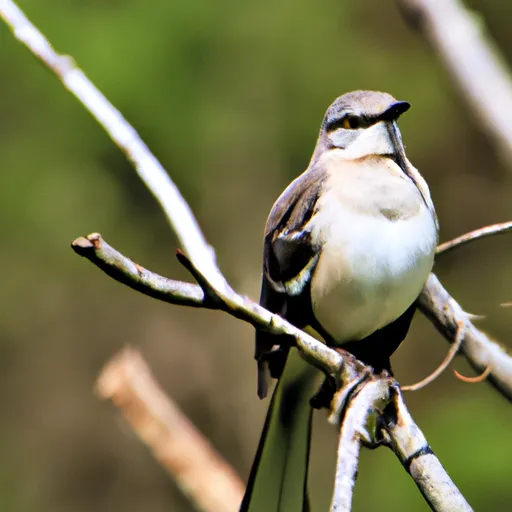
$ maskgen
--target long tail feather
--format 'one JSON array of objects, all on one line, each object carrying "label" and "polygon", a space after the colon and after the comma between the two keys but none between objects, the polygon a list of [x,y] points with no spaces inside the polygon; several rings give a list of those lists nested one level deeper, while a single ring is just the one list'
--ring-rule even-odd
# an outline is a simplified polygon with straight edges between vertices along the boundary
[{"label": "long tail feather", "polygon": [[297,512],[309,510],[307,491],[307,480],[311,427],[312,411],[309,400],[317,389],[319,372],[302,360],[295,349],[291,349],[283,372],[276,387],[270,404],[261,438],[251,472],[248,485],[241,507],[240,512]]}]

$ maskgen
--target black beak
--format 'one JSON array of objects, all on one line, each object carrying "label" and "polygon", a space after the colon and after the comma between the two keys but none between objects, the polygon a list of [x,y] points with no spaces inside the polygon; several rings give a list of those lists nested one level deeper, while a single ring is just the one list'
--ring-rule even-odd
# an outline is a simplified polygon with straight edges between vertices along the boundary
[{"label": "black beak", "polygon": [[[397,163],[402,170],[406,175],[409,175],[406,160],[405,152],[399,129],[395,120],[393,120],[397,118],[392,118],[388,124],[388,130],[390,137],[392,141],[392,144],[395,149],[395,154],[393,155]],[[407,104],[406,111],[408,107],[409,109],[409,104]]]},{"label": "black beak", "polygon": [[381,120],[388,121],[393,121],[397,119],[402,114],[407,111],[410,107],[410,103],[403,101],[397,101],[390,106],[380,117]]},{"label": "black beak", "polygon": [[395,151],[394,158],[397,164],[398,164],[405,174],[408,174],[404,147],[402,142],[401,135],[396,122],[399,116],[410,108],[410,103],[403,101],[397,101],[389,106],[385,112],[379,116],[379,120],[386,122],[391,140]]}]

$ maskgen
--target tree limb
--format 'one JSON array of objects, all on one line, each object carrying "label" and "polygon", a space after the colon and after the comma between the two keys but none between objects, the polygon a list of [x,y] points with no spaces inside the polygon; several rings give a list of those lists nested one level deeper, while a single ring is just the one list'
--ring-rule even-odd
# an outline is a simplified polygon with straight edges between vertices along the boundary
[{"label": "tree limb", "polygon": [[371,444],[375,439],[376,418],[389,402],[390,392],[389,378],[374,378],[363,383],[354,391],[343,415],[341,424],[338,447],[334,492],[331,507],[331,512],[349,512],[352,508],[352,501],[353,491],[357,474],[359,455],[362,442]]},{"label": "tree limb", "polygon": [[85,237],[79,237],[72,242],[71,247],[76,253],[88,259],[108,275],[117,281],[133,289],[151,297],[173,304],[195,307],[201,307],[208,308],[212,307],[205,298],[204,292],[198,285],[169,279],[148,270],[123,255],[112,247],[96,232]]},{"label": "tree limb", "polygon": [[206,241],[190,208],[160,163],[142,140],[135,130],[122,115],[92,83],[69,56],[58,54],[46,38],[28,19],[12,0],[0,0],[0,16],[12,30],[15,38],[21,42],[55,74],[66,88],[73,94],[104,129],[114,142],[132,163],[138,175],[160,204],[168,220],[190,258],[215,289],[222,293],[230,293],[229,286],[216,265],[213,251]]},{"label": "tree limb", "polygon": [[469,106],[469,110],[477,119],[478,123],[496,144],[499,154],[508,166],[512,165],[512,81],[504,59],[490,37],[485,36],[483,21],[478,15],[465,8],[460,0],[396,0],[406,20],[415,28],[422,33],[442,60]]},{"label": "tree limb", "polygon": [[431,274],[418,301],[419,309],[427,316],[446,339],[452,343],[455,339],[458,325],[462,326],[464,332],[461,352],[476,371],[481,374],[486,368],[490,366],[490,372],[487,380],[510,401],[512,401],[512,358],[506,350],[480,330],[474,326],[470,319],[471,315],[463,311],[460,305],[453,299],[434,274]]},{"label": "tree limb", "polygon": [[473,510],[456,487],[432,451],[419,427],[416,425],[405,404],[399,386],[395,384],[391,411],[387,411],[387,423],[385,427],[385,431],[388,437],[387,442],[413,479],[432,509],[438,512],[467,512]]},{"label": "tree limb", "polygon": [[[341,373],[342,377],[352,374],[356,370],[351,360],[344,363],[343,357],[337,352],[291,324],[278,315],[271,313],[250,299],[242,297],[234,293],[227,301],[222,297],[205,302],[205,293],[200,286],[168,279],[151,272],[130,260],[107,244],[99,234],[95,233],[86,237],[80,237],[72,242],[72,247],[79,255],[84,256],[115,279],[145,294],[173,304],[189,305],[195,307],[204,307],[224,311],[259,328],[263,328],[275,334],[284,334],[292,337],[302,356],[328,375],[337,376]],[[190,261],[181,256],[180,261],[187,261],[187,268],[192,268],[196,276],[199,272]]]},{"label": "tree limb", "polygon": [[97,381],[97,392],[104,399],[109,399],[118,407],[139,437],[149,446],[155,458],[174,478],[181,489],[202,512],[235,512],[239,509],[245,487],[230,465],[226,462],[176,405],[164,392],[155,380],[147,364],[139,353],[133,349],[127,348],[117,355],[106,365]]},{"label": "tree limb", "polygon": [[[152,272],[131,261],[106,243],[99,234],[91,234],[88,238],[80,237],[72,243],[73,250],[86,258],[116,280],[142,293],[173,304],[220,309],[255,326],[265,326],[273,332],[290,334],[296,330],[281,330],[281,326],[288,324],[278,316],[272,315],[248,299],[242,299],[247,301],[249,311],[242,309],[231,309],[224,304],[204,303],[204,293],[198,285],[168,279]],[[488,379],[506,398],[512,401],[512,357],[501,346],[472,324],[471,317],[449,294],[434,274],[431,274],[418,301],[419,308],[433,323],[442,335],[451,343],[456,340],[457,325],[463,326],[464,336],[461,352],[476,371],[480,373],[489,366],[491,370]],[[301,340],[303,350],[307,350],[310,358],[314,358],[316,353],[331,356],[331,351],[312,337],[313,343],[308,346],[309,341],[308,337]],[[334,375],[340,363],[333,357],[331,363],[323,367]],[[254,313],[259,310],[266,312],[264,322]],[[345,364],[345,382],[352,376]],[[277,322],[267,320],[268,316],[277,318]],[[299,338],[305,334],[301,331],[297,330]],[[315,352],[324,348],[324,352]],[[351,369],[357,373],[358,369]]]}]

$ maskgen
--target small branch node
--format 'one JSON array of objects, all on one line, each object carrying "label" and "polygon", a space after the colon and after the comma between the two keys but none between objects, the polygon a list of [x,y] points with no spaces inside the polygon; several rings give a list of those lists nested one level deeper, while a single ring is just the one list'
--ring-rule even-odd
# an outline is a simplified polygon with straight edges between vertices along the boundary
[{"label": "small branch node", "polygon": [[480,321],[485,319],[486,317],[487,316],[483,315],[474,314],[466,312],[466,315],[469,320],[474,321]]},{"label": "small branch node", "polygon": [[103,239],[100,233],[95,232],[88,235],[87,238],[93,245],[96,249],[98,249],[102,243]]},{"label": "small branch node", "polygon": [[365,368],[361,373],[351,380],[342,385],[334,394],[330,402],[330,412],[328,418],[329,423],[340,426],[347,406],[355,395],[357,394],[357,390],[367,382],[374,372],[369,368]]},{"label": "small branch node", "polygon": [[71,246],[74,251],[81,256],[84,256],[84,253],[94,248],[93,243],[92,245],[91,241],[84,237],[79,237],[72,241]]},{"label": "small branch node", "polygon": [[188,256],[180,249],[176,249],[176,257],[181,264],[189,271],[203,291],[204,295],[205,306],[208,307],[218,309],[222,309],[225,304],[224,300],[219,295],[217,292],[192,262]]}]

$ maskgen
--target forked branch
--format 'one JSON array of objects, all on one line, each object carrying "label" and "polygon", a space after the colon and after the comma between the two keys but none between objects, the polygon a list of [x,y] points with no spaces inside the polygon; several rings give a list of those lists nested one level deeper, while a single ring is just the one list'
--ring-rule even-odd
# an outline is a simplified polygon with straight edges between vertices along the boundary
[{"label": "forked branch", "polygon": [[[457,327],[461,325],[461,333],[464,339],[460,351],[477,372],[482,373],[486,368],[490,368],[488,379],[506,398],[512,401],[512,358],[506,350],[471,323],[471,315],[467,314],[457,302],[453,299],[434,274],[431,274],[421,295],[418,302],[419,309],[428,317],[449,343],[456,342]],[[80,237],[72,243],[73,250],[86,258],[116,280],[140,292],[163,301],[173,304],[219,309],[256,326],[262,325],[262,321],[256,323],[255,311],[266,311],[250,300],[246,299],[249,310],[239,309],[231,309],[225,304],[206,301],[204,293],[200,286],[166,278],[154,273],[135,263],[110,246],[99,234],[93,234],[86,237]],[[309,358],[322,357],[327,354],[330,362],[323,361],[323,371],[336,373],[337,364],[341,365],[332,351],[311,337],[312,343],[307,337],[299,342],[299,346],[305,347]],[[270,315],[281,320],[277,323],[269,320],[267,327],[277,333],[285,332],[280,329],[281,322],[288,324],[277,315]],[[345,383],[357,369],[349,370],[345,364]],[[286,332],[297,332],[299,338],[304,334],[299,329]]]}]

